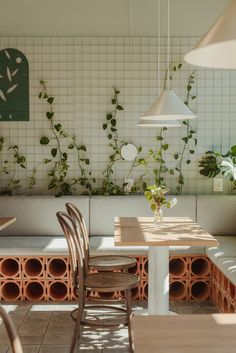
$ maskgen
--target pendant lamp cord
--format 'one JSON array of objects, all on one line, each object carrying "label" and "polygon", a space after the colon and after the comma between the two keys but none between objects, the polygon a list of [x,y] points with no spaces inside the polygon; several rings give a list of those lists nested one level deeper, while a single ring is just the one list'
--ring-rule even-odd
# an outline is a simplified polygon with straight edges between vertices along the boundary
[{"label": "pendant lamp cord", "polygon": [[158,95],[160,95],[160,47],[161,49],[160,43],[161,37],[160,39],[161,28],[161,24],[160,7],[160,0],[158,0],[157,3],[157,11],[158,25],[158,29],[157,27],[158,33],[158,44],[157,48],[158,52],[158,58],[157,56],[158,62],[157,72],[158,78]]},{"label": "pendant lamp cord", "polygon": [[[131,115],[133,112],[133,91],[131,79],[132,66],[133,56],[133,47],[132,30],[132,0],[129,0],[129,76],[130,94],[130,104],[131,106],[130,111],[131,109]],[[130,130],[130,125],[129,127],[129,132]]]},{"label": "pendant lamp cord", "polygon": [[170,0],[168,0],[167,3],[167,76],[168,74],[167,83],[167,88],[169,91],[170,85],[170,52]]}]

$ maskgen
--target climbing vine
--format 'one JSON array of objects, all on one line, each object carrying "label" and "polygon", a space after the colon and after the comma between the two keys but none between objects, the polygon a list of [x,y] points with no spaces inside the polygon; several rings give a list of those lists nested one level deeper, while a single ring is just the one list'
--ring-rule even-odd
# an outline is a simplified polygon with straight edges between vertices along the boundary
[{"label": "climbing vine", "polygon": [[[87,177],[87,171],[84,166],[90,164],[89,159],[81,157],[81,153],[82,151],[86,152],[86,148],[84,144],[79,144],[78,138],[74,135],[71,136],[66,132],[61,124],[55,121],[55,116],[53,106],[54,100],[54,96],[48,94],[46,82],[42,80],[40,82],[41,86],[41,90],[39,94],[39,99],[42,99],[47,105],[46,117],[49,122],[49,134],[41,137],[40,142],[41,145],[51,145],[50,158],[44,159],[43,163],[51,165],[47,175],[51,178],[48,187],[49,190],[54,190],[57,197],[64,195],[69,195],[75,192],[77,183],[84,186],[89,193],[91,190],[90,175]],[[68,161],[68,151],[73,149],[77,150],[77,159],[81,177],[69,179],[68,176],[70,165]],[[68,144],[68,140],[70,141],[66,148],[64,141]]]},{"label": "climbing vine", "polygon": [[[195,152],[195,148],[197,144],[196,131],[192,127],[189,120],[185,120],[181,122],[185,127],[185,136],[182,137],[183,145],[182,149],[179,153],[175,153],[173,157],[177,162],[175,169],[177,173],[177,184],[176,190],[178,194],[182,193],[184,183],[183,166],[185,155],[188,154],[186,161],[187,165],[191,163],[191,157]],[[196,77],[196,73],[192,72],[189,77],[187,84],[187,94],[185,103],[188,107],[190,104],[190,100],[195,100],[196,96],[192,92]]]}]

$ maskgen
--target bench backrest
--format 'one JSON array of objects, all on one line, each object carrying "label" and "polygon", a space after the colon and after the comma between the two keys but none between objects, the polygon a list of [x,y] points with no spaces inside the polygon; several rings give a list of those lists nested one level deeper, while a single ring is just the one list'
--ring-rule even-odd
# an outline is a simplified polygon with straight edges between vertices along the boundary
[{"label": "bench backrest", "polygon": [[62,236],[62,232],[56,217],[56,212],[61,211],[65,211],[65,202],[73,202],[82,212],[86,222],[87,226],[89,226],[89,197],[83,196],[72,196],[56,198],[53,196],[14,196],[10,197],[6,196],[2,196],[0,199],[0,216],[15,216],[17,220],[16,222],[7,228],[1,231],[1,235],[18,236]]},{"label": "bench backrest", "polygon": [[[117,216],[129,217],[148,216],[153,216],[153,213],[150,209],[150,205],[144,196],[111,196],[107,197],[103,196],[90,197],[90,235],[112,235],[114,232],[114,217]],[[195,221],[196,221],[196,196],[178,196],[178,202],[176,206],[171,209],[167,209],[163,208],[164,214],[166,216],[182,216],[189,217]]]}]

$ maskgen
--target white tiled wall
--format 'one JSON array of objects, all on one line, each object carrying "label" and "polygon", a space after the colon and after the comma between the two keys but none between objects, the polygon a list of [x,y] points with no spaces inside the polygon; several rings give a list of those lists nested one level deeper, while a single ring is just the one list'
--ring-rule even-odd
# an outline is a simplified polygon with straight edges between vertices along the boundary
[{"label": "white tiled wall", "polygon": [[[18,144],[28,160],[26,171],[20,171],[19,176],[23,180],[21,192],[26,193],[33,167],[37,167],[37,182],[34,193],[48,193],[47,167],[41,164],[42,160],[47,157],[51,147],[40,146],[39,141],[42,135],[47,134],[48,122],[44,115],[45,107],[38,98],[40,79],[48,80],[49,93],[55,96],[55,107],[56,117],[68,132],[77,134],[81,141],[86,145],[91,162],[91,168],[95,177],[101,178],[109,153],[108,142],[102,127],[106,114],[111,108],[110,100],[113,85],[120,89],[120,102],[126,109],[118,115],[119,136],[144,147],[144,151],[157,145],[155,129],[145,129],[137,127],[139,117],[157,96],[157,38],[111,38],[85,37],[63,38],[28,38],[0,38],[0,48],[17,48],[27,55],[30,67],[30,122],[0,122],[0,132],[9,144]],[[197,71],[197,83],[193,91],[198,97],[190,107],[197,113],[198,119],[192,123],[197,130],[198,146],[192,164],[184,166],[185,184],[183,192],[187,194],[204,193],[212,193],[212,181],[200,176],[197,161],[204,151],[211,149],[227,151],[231,145],[236,144],[236,71],[207,70],[201,69]],[[180,151],[182,144],[181,139],[184,135],[183,127],[167,130],[166,137],[171,147],[166,153],[167,164],[174,166],[173,153]],[[182,62],[183,54],[188,51],[198,38],[171,38],[171,62]],[[184,99],[186,95],[186,87],[188,76],[194,69],[185,64],[175,76],[173,86],[178,94]],[[131,162],[122,161],[117,164],[114,179],[121,185],[131,166]],[[163,86],[166,63],[166,38],[161,38],[161,87]],[[78,176],[78,169],[75,156],[71,156],[71,165],[70,176]],[[176,184],[175,177],[171,177],[166,181],[174,193]],[[138,177],[142,172],[142,168],[136,168],[130,177]],[[225,194],[231,191],[229,183],[225,183]],[[1,186],[5,184],[6,178],[1,174]],[[1,153],[1,161],[9,157]]]}]

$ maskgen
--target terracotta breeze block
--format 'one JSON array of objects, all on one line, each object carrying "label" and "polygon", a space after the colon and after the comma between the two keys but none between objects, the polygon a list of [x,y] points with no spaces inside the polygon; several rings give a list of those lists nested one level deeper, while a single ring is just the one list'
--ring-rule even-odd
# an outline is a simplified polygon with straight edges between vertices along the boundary
[{"label": "terracotta breeze block", "polygon": [[182,256],[171,256],[169,260],[169,270],[170,278],[187,278],[188,276],[189,264],[188,257]]},{"label": "terracotta breeze block", "polygon": [[15,278],[20,279],[22,274],[21,267],[21,261],[19,257],[12,257],[14,258],[9,257],[5,257],[0,259],[0,279],[3,278],[10,278],[8,279]]},{"label": "terracotta breeze block", "polygon": [[205,256],[198,256],[194,257],[191,257],[190,260],[190,276],[193,278],[209,278],[211,275],[211,263],[207,257]]},{"label": "terracotta breeze block", "polygon": [[22,284],[20,281],[14,280],[10,280],[6,281],[0,281],[0,294],[1,300],[6,301],[14,301],[22,299]]},{"label": "terracotta breeze block", "polygon": [[70,277],[69,270],[69,264],[68,257],[53,257],[51,258],[46,258],[46,277],[48,278],[59,279],[63,278],[67,279]]},{"label": "terracotta breeze block", "polygon": [[52,281],[46,281],[47,294],[47,298],[48,300],[57,301],[64,301],[71,300],[71,291],[70,286],[68,281],[56,280]]},{"label": "terracotta breeze block", "polygon": [[189,300],[189,280],[184,279],[182,280],[178,280],[174,279],[170,281],[170,290],[169,295],[171,300],[176,301],[182,301]]},{"label": "terracotta breeze block", "polygon": [[22,282],[23,286],[23,297],[25,300],[36,301],[47,300],[46,293],[46,288],[45,281],[37,280],[32,280],[28,281],[26,280]]},{"label": "terracotta breeze block", "polygon": [[211,295],[211,282],[208,280],[202,280],[204,279],[198,280],[199,279],[190,281],[190,300],[195,301],[205,301],[210,299]]},{"label": "terracotta breeze block", "polygon": [[22,259],[22,274],[23,278],[35,278],[33,279],[45,278],[45,259],[42,257],[27,257]]}]

